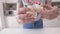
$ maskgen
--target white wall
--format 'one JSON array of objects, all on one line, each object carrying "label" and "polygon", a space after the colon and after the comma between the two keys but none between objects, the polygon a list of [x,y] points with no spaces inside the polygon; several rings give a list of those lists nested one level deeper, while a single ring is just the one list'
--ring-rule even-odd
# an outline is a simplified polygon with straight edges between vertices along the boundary
[{"label": "white wall", "polygon": [[0,2],[12,3],[15,3],[19,0],[0,0]]},{"label": "white wall", "polygon": [[1,17],[2,5],[1,1],[0,4],[0,30],[2,28],[2,24]]},{"label": "white wall", "polygon": [[3,16],[3,5],[1,1],[0,4],[0,28],[4,27],[1,25],[3,25],[2,22],[3,18],[2,20]]},{"label": "white wall", "polygon": [[0,2],[5,2],[5,0],[0,0]]},{"label": "white wall", "polygon": [[0,28],[1,26],[1,15],[0,17]]},{"label": "white wall", "polygon": [[6,0],[6,3],[17,3],[18,0]]},{"label": "white wall", "polygon": [[54,2],[59,2],[60,0],[51,0]]}]

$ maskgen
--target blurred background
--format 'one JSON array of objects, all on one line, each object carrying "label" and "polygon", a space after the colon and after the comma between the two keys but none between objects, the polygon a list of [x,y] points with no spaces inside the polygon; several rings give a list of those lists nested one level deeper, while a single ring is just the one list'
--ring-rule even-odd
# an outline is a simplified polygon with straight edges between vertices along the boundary
[{"label": "blurred background", "polygon": [[[43,28],[43,30],[38,30],[38,29],[37,30],[36,29],[35,30],[33,29],[33,30],[22,30],[21,28],[23,27],[22,24],[20,24],[17,22],[17,20],[16,20],[16,13],[17,13],[19,6],[20,3],[19,3],[20,0],[0,0],[0,30],[1,31],[0,34],[22,34],[23,33],[23,34],[27,34],[28,33],[28,34],[37,34],[37,33],[40,34],[41,33],[41,34],[60,34],[60,28],[59,27],[60,27],[60,15],[54,19],[51,20],[48,20],[48,19],[43,19],[43,27],[47,27],[45,29]],[[53,6],[57,6],[58,8],[60,8],[60,0],[51,0]],[[48,0],[45,0],[46,2],[48,2]],[[17,28],[17,29],[14,29],[14,28]],[[59,12],[60,13],[60,11]],[[55,27],[57,27],[55,28]],[[12,28],[10,29],[10,28]],[[48,27],[49,27],[49,28]],[[7,29],[6,29],[7,28]],[[4,30],[3,29],[4,29]],[[3,30],[3,31],[2,31]]]},{"label": "blurred background", "polygon": [[[0,0],[0,29],[7,28],[21,28],[22,26],[22,24],[19,24],[16,19],[16,13],[18,9],[18,4],[19,6],[18,0]],[[60,27],[60,14],[58,17],[52,20],[44,19],[43,20],[44,27]],[[60,0],[51,0],[52,4],[53,5],[58,7],[59,9],[60,7]],[[47,2],[49,1],[47,0],[46,0]]]}]

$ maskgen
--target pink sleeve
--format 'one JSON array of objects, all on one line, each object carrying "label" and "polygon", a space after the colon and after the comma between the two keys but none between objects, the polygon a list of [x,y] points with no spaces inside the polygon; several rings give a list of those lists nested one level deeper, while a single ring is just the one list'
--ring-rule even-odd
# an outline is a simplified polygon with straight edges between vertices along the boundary
[{"label": "pink sleeve", "polygon": [[41,2],[41,0],[34,0],[36,1],[30,0],[24,0],[28,3],[31,4],[40,4]]},{"label": "pink sleeve", "polygon": [[36,0],[35,3],[36,4],[40,4],[41,3],[40,0]]}]

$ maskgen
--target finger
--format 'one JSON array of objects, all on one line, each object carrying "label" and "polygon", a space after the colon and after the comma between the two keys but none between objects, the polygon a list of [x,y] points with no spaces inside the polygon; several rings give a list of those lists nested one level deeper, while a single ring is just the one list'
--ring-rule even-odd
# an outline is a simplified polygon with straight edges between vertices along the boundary
[{"label": "finger", "polygon": [[21,24],[24,22],[20,19],[16,21],[20,24]]},{"label": "finger", "polygon": [[46,4],[50,6],[53,6],[51,5],[52,3],[53,2],[50,2]]},{"label": "finger", "polygon": [[51,1],[53,0],[47,0],[46,4],[50,5],[51,7],[52,2]]},{"label": "finger", "polygon": [[52,6],[44,5],[43,4],[43,8],[50,9],[52,9]]},{"label": "finger", "polygon": [[25,14],[26,12],[25,8],[20,8],[19,10],[19,14]]},{"label": "finger", "polygon": [[53,7],[50,11],[54,11],[52,12],[57,11],[58,11],[58,8],[57,7]]},{"label": "finger", "polygon": [[34,19],[22,19],[24,20],[21,19],[23,24],[27,24],[33,22]]}]

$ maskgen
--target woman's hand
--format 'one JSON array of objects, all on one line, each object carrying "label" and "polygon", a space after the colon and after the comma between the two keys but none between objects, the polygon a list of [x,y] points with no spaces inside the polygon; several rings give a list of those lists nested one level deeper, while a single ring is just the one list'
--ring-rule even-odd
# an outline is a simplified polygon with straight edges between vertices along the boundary
[{"label": "woman's hand", "polygon": [[47,5],[43,5],[43,10],[42,8],[40,13],[42,17],[43,18],[52,19],[57,17],[58,15],[58,8],[56,7],[52,7],[51,5],[45,4]]},{"label": "woman's hand", "polygon": [[33,11],[30,10],[32,9],[26,8],[20,8],[17,14],[17,19],[19,23],[21,23],[25,24],[30,23],[34,21],[34,15],[35,15]]}]

